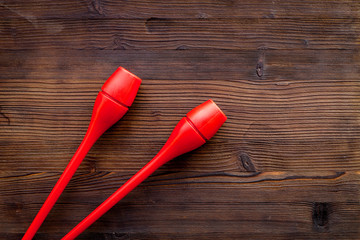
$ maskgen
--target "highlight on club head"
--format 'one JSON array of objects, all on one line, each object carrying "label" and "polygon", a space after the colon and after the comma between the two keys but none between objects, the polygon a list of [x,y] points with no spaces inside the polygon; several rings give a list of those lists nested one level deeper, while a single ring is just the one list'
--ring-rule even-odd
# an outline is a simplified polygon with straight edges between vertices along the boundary
[{"label": "highlight on club head", "polygon": [[89,126],[87,134],[91,136],[95,139],[99,138],[104,132],[124,116],[133,102],[135,98],[141,83],[141,79],[125,69],[120,66],[108,79],[103,85],[95,101],[91,120]]},{"label": "highlight on club head", "polygon": [[211,99],[198,106],[191,110],[185,117],[181,119],[174,129],[164,146],[158,153],[167,156],[162,158],[162,164],[176,157],[185,153],[193,150],[201,146],[208,140],[214,136],[214,135],[223,124],[226,121],[227,117],[215,103]]},{"label": "highlight on club head", "polygon": [[141,83],[141,79],[132,73],[128,71],[122,67],[119,67],[108,79],[102,86],[102,91],[109,95],[125,106],[130,107],[132,104],[135,98]]},{"label": "highlight on club head", "polygon": [[119,67],[109,78],[104,84],[95,101],[91,119],[88,129],[80,145],[56,184],[23,237],[22,240],[31,240],[41,225],[52,208],[86,155],[92,146],[101,135],[109,128],[124,116],[128,109],[128,107],[132,105],[142,80],[122,67]]},{"label": "highlight on club head", "polygon": [[224,123],[227,119],[226,115],[222,111],[216,104],[213,100],[210,99],[188,112],[186,116],[202,135],[206,140],[210,140]]}]

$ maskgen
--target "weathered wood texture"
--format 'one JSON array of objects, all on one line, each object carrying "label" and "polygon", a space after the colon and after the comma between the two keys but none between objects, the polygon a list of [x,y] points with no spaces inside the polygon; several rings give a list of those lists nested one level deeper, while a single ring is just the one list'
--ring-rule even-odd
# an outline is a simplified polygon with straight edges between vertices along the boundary
[{"label": "weathered wood texture", "polygon": [[89,153],[71,182],[40,229],[36,239],[59,239],[81,220],[156,154],[179,119],[192,108],[209,98],[214,99],[228,116],[228,120],[213,139],[204,146],[165,165],[84,233],[78,239],[360,239],[360,1],[317,1],[313,0],[263,1],[254,0],[136,1],[95,0],[91,1],[9,0],[0,3],[0,239],[19,239],[33,219],[85,134],[96,95],[106,78],[121,64],[144,80],[135,102],[126,116],[102,136]]}]

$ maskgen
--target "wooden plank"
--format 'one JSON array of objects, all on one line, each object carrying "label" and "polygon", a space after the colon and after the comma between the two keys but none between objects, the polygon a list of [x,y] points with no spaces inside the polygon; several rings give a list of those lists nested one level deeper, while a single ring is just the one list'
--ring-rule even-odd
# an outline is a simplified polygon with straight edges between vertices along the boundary
[{"label": "wooden plank", "polygon": [[39,21],[35,23],[21,17],[1,20],[0,49],[10,49],[14,50],[25,49],[145,49],[238,49],[242,50],[262,48],[282,49],[358,49],[360,30],[360,18],[339,19],[327,18],[295,19],[266,19],[252,18],[246,19],[242,18],[236,19],[163,19],[153,18],[145,20],[139,19],[128,20],[118,19],[48,19]]},{"label": "wooden plank", "polygon": [[87,1],[65,0],[58,2],[47,0],[32,0],[28,1],[16,0],[4,0],[1,5],[4,9],[4,13],[6,17],[23,17],[31,21],[36,22],[40,19],[59,18],[70,18],[74,19],[85,18],[123,18],[130,19],[155,17],[156,18],[232,18],[236,17],[249,18],[297,18],[299,19],[311,17],[351,18],[360,16],[360,3],[357,1],[341,0],[343,1],[331,0],[324,1],[312,0],[281,0],[272,1],[250,0],[233,0],[229,1],[205,0],[187,1],[169,0],[165,2],[159,0],[153,1],[139,0],[131,1],[131,5],[125,1],[111,0],[101,1],[97,0],[93,1]]},{"label": "wooden plank", "polygon": [[[225,239],[229,239],[233,236],[239,236],[239,239],[246,239],[256,231],[255,237],[262,238],[272,236],[276,239],[283,239],[295,232],[300,239],[311,238],[329,239],[342,232],[340,239],[355,239],[360,230],[356,228],[360,223],[359,187],[359,172],[305,172],[296,174],[283,172],[266,172],[254,174],[228,174],[224,173],[210,174],[192,172],[174,173],[161,170],[153,176],[119,203],[89,229],[82,239],[92,233],[108,235],[116,231],[120,234],[155,236],[179,239],[198,235],[204,238],[222,233]],[[74,178],[38,233],[51,236],[64,234],[84,217],[129,177],[113,172],[98,172],[80,175]],[[13,236],[24,231],[59,175],[46,173],[18,175],[9,172],[7,177],[1,179],[0,186],[3,201],[0,205],[0,211],[4,217],[1,229]]]},{"label": "wooden plank", "polygon": [[[81,87],[85,84],[97,89],[109,75],[120,65],[132,71],[144,79],[144,85],[149,80],[167,80],[169,84],[175,80],[192,80],[198,84],[200,80],[223,80],[240,82],[248,82],[248,84],[257,85],[269,84],[276,85],[287,85],[296,82],[304,82],[318,81],[325,82],[335,80],[357,80],[360,73],[360,50],[331,50],[321,51],[308,49],[304,50],[274,50],[268,49],[234,50],[160,50],[153,51],[141,50],[58,50],[36,49],[18,51],[4,50],[0,51],[1,56],[0,60],[1,82],[13,82],[21,87],[19,79],[27,79],[22,82],[34,82],[41,88],[43,84],[47,84],[47,88],[58,88],[61,84],[61,88]],[[262,72],[261,77],[256,73],[259,62],[262,66]]]}]

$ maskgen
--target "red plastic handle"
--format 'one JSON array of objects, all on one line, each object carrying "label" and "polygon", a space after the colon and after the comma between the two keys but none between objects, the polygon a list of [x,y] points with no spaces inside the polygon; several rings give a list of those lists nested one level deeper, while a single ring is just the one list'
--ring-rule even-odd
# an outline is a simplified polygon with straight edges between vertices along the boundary
[{"label": "red plastic handle", "polygon": [[134,100],[139,87],[141,83],[141,79],[137,77],[120,66],[104,84],[96,99],[89,127],[85,136],[82,142],[51,192],[22,239],[25,240],[31,240],[34,236],[61,194],[92,146],[101,135],[110,127],[123,117]]},{"label": "red plastic handle", "polygon": [[227,119],[225,115],[212,100],[208,100],[188,113],[186,117],[182,118],[173,131],[167,142],[157,155],[146,165],[114,193],[82,221],[65,236],[61,240],[67,240],[74,239],[85,230],[93,223],[110,209],[126,195],[143,181],[157,169],[168,161],[180,155],[195,149],[199,147],[212,137]]}]

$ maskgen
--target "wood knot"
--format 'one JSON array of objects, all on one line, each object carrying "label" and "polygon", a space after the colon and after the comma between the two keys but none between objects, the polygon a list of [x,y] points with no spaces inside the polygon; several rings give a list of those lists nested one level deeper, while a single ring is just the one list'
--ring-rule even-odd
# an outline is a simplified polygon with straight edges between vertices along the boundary
[{"label": "wood knot", "polygon": [[121,233],[113,232],[112,237],[114,237],[114,239],[123,240],[131,239],[129,234],[125,233]]},{"label": "wood knot", "polygon": [[266,46],[262,46],[258,48],[259,52],[258,59],[256,66],[256,73],[259,78],[260,78],[264,75],[265,59],[265,54],[267,49]]},{"label": "wood knot", "polygon": [[116,34],[115,36],[114,34],[113,47],[114,49],[119,50],[126,50],[126,43],[123,39],[123,36],[120,34]]},{"label": "wood knot", "polygon": [[22,213],[24,207],[23,203],[19,202],[14,202],[7,204],[8,209],[10,214],[13,215],[18,215]]},{"label": "wood knot", "polygon": [[269,14],[264,16],[263,18],[272,19],[276,18],[274,17],[276,16],[272,13]]},{"label": "wood knot", "polygon": [[262,77],[263,75],[264,69],[264,65],[262,60],[259,60],[256,66],[256,73],[258,77]]},{"label": "wood knot", "polygon": [[98,15],[104,15],[104,10],[102,6],[102,4],[100,0],[91,0],[88,6],[88,9],[90,13]]},{"label": "wood knot", "polygon": [[322,231],[328,229],[329,216],[330,212],[330,204],[325,202],[315,202],[313,205],[312,214],[313,226],[316,231]]},{"label": "wood knot", "polygon": [[88,157],[87,161],[89,169],[89,172],[92,173],[96,172],[97,171],[97,167],[96,160],[90,159]]},{"label": "wood knot", "polygon": [[173,24],[174,24],[172,20],[166,18],[162,18],[150,17],[152,18],[148,18],[145,22],[145,26],[148,32],[152,33],[153,32],[167,32]]},{"label": "wood knot", "polygon": [[305,39],[304,38],[303,42],[306,47],[310,46],[309,45],[309,41]]},{"label": "wood knot", "polygon": [[[11,120],[10,122],[10,118],[3,113],[1,106],[0,107],[0,116],[2,116],[2,118],[0,118],[0,125],[6,125],[10,126]],[[6,123],[6,124],[2,124],[2,122],[5,122],[3,123],[7,122]],[[2,120],[6,120],[4,121]]]},{"label": "wood knot", "polygon": [[256,172],[256,169],[249,156],[245,153],[241,153],[238,157],[238,158],[241,163],[241,164],[246,171],[251,172]]},{"label": "wood knot", "polygon": [[196,16],[200,19],[206,19],[210,16],[207,14],[202,12],[200,13]]},{"label": "wood knot", "polygon": [[182,45],[178,47],[177,46],[176,50],[185,50],[189,48],[185,45]]}]

